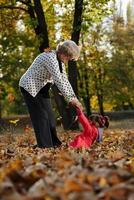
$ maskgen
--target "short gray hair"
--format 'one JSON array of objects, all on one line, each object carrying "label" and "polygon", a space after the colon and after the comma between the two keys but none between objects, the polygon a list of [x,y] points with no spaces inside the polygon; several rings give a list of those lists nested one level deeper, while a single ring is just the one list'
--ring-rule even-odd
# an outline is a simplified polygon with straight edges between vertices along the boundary
[{"label": "short gray hair", "polygon": [[80,54],[80,50],[79,46],[73,41],[71,40],[67,40],[57,46],[57,52],[61,54],[65,54],[63,55],[68,56],[72,59],[77,60],[79,58]]}]

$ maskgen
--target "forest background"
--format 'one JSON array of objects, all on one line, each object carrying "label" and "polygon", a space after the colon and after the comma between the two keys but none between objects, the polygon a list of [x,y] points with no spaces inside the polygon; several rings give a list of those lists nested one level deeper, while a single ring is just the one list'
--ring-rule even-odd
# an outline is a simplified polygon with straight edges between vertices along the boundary
[{"label": "forest background", "polygon": [[[27,114],[27,110],[18,86],[19,79],[30,65],[35,57],[41,52],[49,50],[47,48],[55,49],[58,43],[68,39],[74,40],[81,48],[81,53],[80,58],[77,63],[70,63],[67,68],[69,79],[77,95],[85,107],[85,112],[89,115],[93,112],[99,112],[102,114],[107,111],[111,111],[134,110],[134,104],[134,44],[133,30],[134,26],[134,0],[125,1],[93,0],[89,1],[75,0],[44,0],[40,1],[30,0],[0,0],[0,80],[0,117]],[[54,110],[58,119],[60,113],[63,118],[64,108],[61,104],[64,104],[63,99],[57,100],[55,91],[52,95],[52,100]],[[57,112],[57,105],[61,112]]]}]

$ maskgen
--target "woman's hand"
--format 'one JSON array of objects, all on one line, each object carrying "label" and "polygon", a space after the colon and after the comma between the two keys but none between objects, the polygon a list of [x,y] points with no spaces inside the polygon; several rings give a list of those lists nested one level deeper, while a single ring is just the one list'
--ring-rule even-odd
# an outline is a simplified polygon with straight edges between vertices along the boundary
[{"label": "woman's hand", "polygon": [[73,98],[71,102],[70,103],[71,105],[78,108],[83,111],[83,106],[82,105],[77,98]]}]

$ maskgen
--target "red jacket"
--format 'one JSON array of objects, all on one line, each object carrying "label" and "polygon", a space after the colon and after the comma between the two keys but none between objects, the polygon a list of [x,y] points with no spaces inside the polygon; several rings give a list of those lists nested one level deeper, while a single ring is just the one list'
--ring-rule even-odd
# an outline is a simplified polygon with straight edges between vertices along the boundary
[{"label": "red jacket", "polygon": [[78,119],[78,120],[81,124],[83,127],[83,131],[78,135],[74,138],[74,140],[69,143],[69,146],[74,148],[78,148],[82,147],[89,148],[94,142],[97,139],[98,135],[98,129],[93,122],[88,119],[87,118],[84,114],[80,109],[77,109]]}]

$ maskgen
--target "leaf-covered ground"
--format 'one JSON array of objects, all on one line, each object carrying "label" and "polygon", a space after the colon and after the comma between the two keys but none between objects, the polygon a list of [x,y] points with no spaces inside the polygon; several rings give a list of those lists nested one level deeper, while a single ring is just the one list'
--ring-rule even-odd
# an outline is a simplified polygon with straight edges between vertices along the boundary
[{"label": "leaf-covered ground", "polygon": [[62,147],[55,149],[33,149],[30,145],[34,143],[34,135],[32,130],[27,128],[24,134],[4,134],[0,136],[0,200],[134,200],[134,129],[110,129],[105,131],[103,142],[101,144],[96,143],[88,150],[83,149],[77,150],[71,149],[67,147],[67,142],[74,137],[74,133],[66,133],[61,130],[59,136],[63,143]]}]

